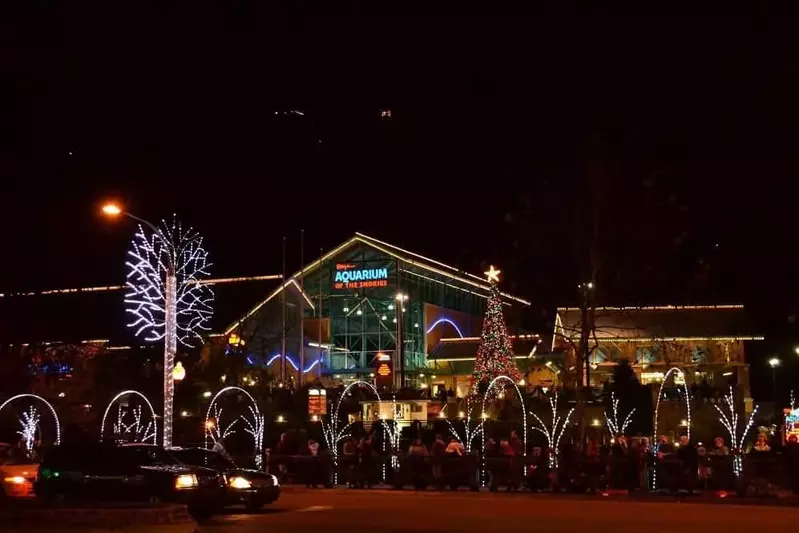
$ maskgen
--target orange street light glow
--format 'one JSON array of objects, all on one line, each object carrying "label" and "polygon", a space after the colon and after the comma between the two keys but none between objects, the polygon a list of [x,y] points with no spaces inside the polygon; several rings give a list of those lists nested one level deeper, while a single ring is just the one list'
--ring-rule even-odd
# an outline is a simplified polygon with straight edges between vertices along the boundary
[{"label": "orange street light glow", "polygon": [[116,216],[122,213],[122,209],[117,205],[112,203],[107,203],[102,208],[103,213],[110,216]]}]

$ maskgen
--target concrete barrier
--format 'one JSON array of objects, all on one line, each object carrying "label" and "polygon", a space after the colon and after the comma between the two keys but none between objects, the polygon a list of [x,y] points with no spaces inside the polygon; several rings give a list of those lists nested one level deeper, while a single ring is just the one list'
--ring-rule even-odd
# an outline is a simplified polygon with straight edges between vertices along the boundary
[{"label": "concrete barrier", "polygon": [[35,533],[79,531],[93,533],[110,533],[114,532],[127,533],[193,533],[197,531],[197,525],[190,516],[185,506],[175,505],[144,506],[138,505],[115,505],[44,507],[35,503],[24,505],[11,504],[0,507],[0,533],[13,532]]}]

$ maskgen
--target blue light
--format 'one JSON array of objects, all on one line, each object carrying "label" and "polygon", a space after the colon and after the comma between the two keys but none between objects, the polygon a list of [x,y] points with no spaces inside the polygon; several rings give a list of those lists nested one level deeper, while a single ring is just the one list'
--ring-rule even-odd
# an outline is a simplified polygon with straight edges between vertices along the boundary
[{"label": "blue light", "polygon": [[253,356],[252,355],[248,355],[246,358],[246,362],[250,365],[254,365],[255,364],[255,360]]},{"label": "blue light", "polygon": [[[321,362],[317,359],[310,364],[307,368],[303,370],[303,373],[307,373],[311,371],[316,365]],[[296,372],[299,368],[298,366],[290,356],[286,356],[287,360],[291,365]],[[267,367],[271,365],[274,361],[280,358],[280,354],[276,354],[269,359],[266,364]]]},{"label": "blue light", "polygon": [[428,334],[440,324],[443,323],[447,323],[451,325],[457,332],[460,338],[463,338],[464,336],[458,327],[455,322],[450,319],[446,318],[440,318],[434,322],[426,332]]}]

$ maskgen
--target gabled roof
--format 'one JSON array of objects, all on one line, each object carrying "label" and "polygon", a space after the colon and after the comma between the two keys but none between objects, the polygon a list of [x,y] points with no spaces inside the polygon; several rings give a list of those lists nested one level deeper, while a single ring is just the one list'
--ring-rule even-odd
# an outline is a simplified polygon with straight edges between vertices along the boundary
[{"label": "gabled roof", "polygon": [[[298,280],[319,268],[321,264],[356,244],[362,243],[405,263],[429,272],[457,282],[465,286],[451,286],[458,289],[487,298],[491,288],[482,277],[463,271],[451,266],[404,249],[386,242],[356,232],[354,236],[307,265],[289,277],[284,287],[279,287],[242,317],[233,323],[223,332],[226,336],[242,323],[293,281],[295,286],[299,290]],[[515,296],[505,293],[500,293],[504,299],[529,306],[530,302]],[[311,303],[309,296],[303,293],[303,297]]]},{"label": "gabled roof", "polygon": [[[598,342],[623,342],[712,340],[723,341],[746,340],[762,340],[748,320],[742,305],[709,305],[703,306],[604,307],[598,307],[595,311],[595,332]],[[573,341],[579,339],[581,328],[581,312],[579,308],[559,308],[557,312],[553,342],[557,344],[558,339],[564,337]]]}]

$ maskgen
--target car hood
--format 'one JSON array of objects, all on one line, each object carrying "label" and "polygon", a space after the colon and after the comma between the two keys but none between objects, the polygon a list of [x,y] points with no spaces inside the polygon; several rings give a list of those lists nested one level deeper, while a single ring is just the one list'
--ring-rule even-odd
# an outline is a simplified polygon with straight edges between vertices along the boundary
[{"label": "car hood", "polygon": [[165,472],[176,475],[189,474],[194,474],[204,476],[212,476],[216,475],[216,471],[206,468],[181,464],[179,465],[162,465],[140,466],[141,469],[157,472]]}]

